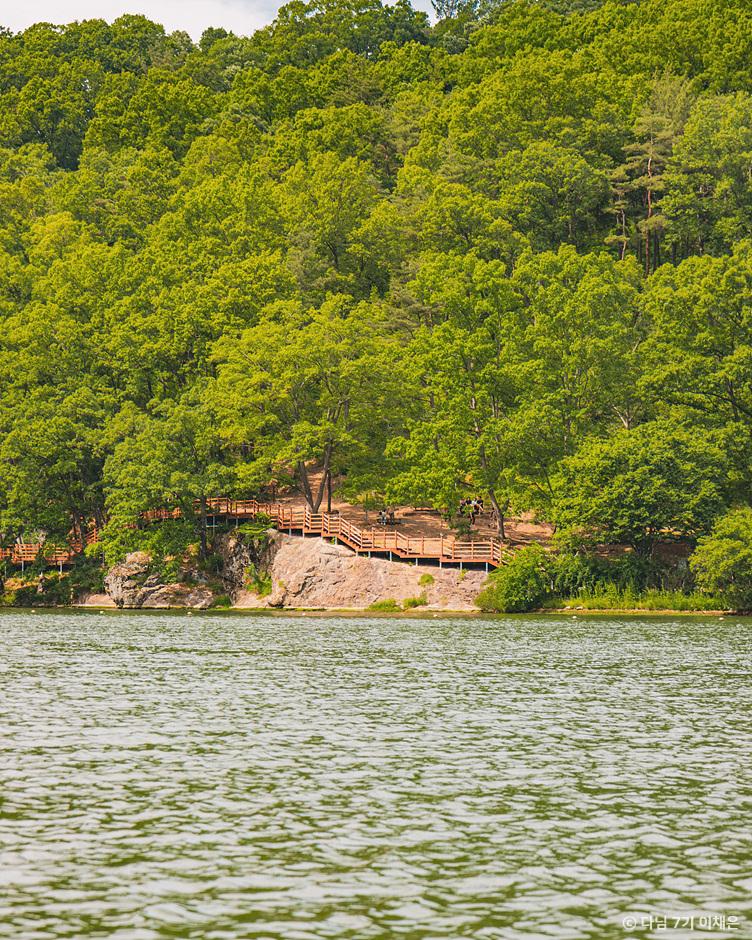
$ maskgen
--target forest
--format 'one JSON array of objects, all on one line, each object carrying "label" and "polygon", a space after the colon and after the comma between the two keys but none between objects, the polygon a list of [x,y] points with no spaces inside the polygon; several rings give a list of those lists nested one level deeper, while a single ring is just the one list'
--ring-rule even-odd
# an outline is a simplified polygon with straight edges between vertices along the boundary
[{"label": "forest", "polygon": [[[437,23],[402,0],[389,7],[378,0],[292,0],[269,26],[246,38],[208,29],[197,44],[138,15],[0,33],[0,538],[4,545],[29,532],[60,540],[96,521],[110,562],[147,537],[133,523],[153,506],[186,509],[211,496],[253,497],[271,482],[297,485],[316,509],[324,493],[308,479],[312,467],[329,473],[350,503],[432,505],[452,520],[462,497],[479,493],[498,513],[500,536],[511,513],[532,513],[555,526],[559,577],[570,594],[595,578],[645,588],[668,583],[654,550],[669,539],[695,552],[672,576],[681,590],[703,589],[752,608],[752,8],[747,0],[437,2]],[[608,563],[602,546],[621,545],[627,553]],[[528,551],[524,562],[540,576],[541,562]]]}]

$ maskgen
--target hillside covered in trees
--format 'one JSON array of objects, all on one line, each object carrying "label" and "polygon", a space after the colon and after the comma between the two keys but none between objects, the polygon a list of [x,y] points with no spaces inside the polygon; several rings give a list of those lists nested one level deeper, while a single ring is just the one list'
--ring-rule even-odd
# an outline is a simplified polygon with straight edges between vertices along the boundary
[{"label": "hillside covered in trees", "polygon": [[752,10],[747,0],[674,0],[445,3],[435,26],[405,1],[354,0],[308,5],[297,0],[282,8],[273,24],[248,38],[208,29],[198,43],[137,16],[0,33],[0,530],[4,543],[40,529],[59,539],[97,519],[111,553],[124,552],[140,534],[127,525],[152,506],[192,507],[194,500],[213,495],[252,496],[271,480],[295,479],[315,507],[322,494],[308,479],[309,468],[330,469],[349,500],[427,503],[451,515],[464,495],[481,494],[500,514],[530,510],[555,525],[560,546],[583,554],[606,542],[629,546],[646,571],[658,539],[703,539],[696,570],[709,588],[735,590],[752,567]]}]

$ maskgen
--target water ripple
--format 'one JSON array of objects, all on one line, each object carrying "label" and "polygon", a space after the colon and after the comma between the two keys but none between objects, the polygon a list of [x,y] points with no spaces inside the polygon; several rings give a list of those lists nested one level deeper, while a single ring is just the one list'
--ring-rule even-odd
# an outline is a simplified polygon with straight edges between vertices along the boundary
[{"label": "water ripple", "polygon": [[439,938],[601,940],[651,934],[623,929],[622,918],[631,913],[737,915],[741,926],[731,933],[670,930],[673,940],[712,936],[752,937],[752,707],[750,626],[730,620],[527,619],[447,621],[214,616],[27,614],[0,615],[0,937],[24,940],[95,937],[141,940],[156,938],[327,940],[331,938]]}]

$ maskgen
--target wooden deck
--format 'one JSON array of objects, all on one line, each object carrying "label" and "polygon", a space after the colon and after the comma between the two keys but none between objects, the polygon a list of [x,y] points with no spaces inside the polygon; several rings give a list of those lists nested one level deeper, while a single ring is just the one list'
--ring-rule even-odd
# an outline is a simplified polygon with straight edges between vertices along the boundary
[{"label": "wooden deck", "polygon": [[296,507],[279,503],[261,503],[255,500],[235,500],[220,498],[209,500],[208,509],[212,515],[230,519],[252,519],[266,515],[277,530],[337,540],[358,554],[379,554],[406,560],[423,561],[435,561],[440,564],[480,564],[489,567],[498,567],[507,553],[503,543],[495,539],[464,541],[451,537],[408,536],[389,526],[363,527],[355,525],[338,512],[313,512],[307,507]]},{"label": "wooden deck", "polygon": [[[357,554],[376,554],[414,562],[431,561],[442,565],[482,565],[487,568],[500,566],[509,550],[497,539],[463,541],[451,536],[409,536],[390,526],[366,527],[356,525],[337,512],[313,512],[307,507],[298,507],[278,502],[265,503],[254,500],[236,500],[220,497],[208,501],[208,512],[214,517],[240,521],[268,517],[272,526],[284,532],[314,535],[342,543]],[[61,567],[70,563],[84,548],[79,539],[67,548],[53,546],[45,547],[44,543],[17,543],[10,548],[0,549],[0,559],[23,566],[42,557],[48,564]],[[180,518],[181,510],[155,509],[141,514],[146,522]],[[87,532],[86,544],[98,541],[96,527]]]},{"label": "wooden deck", "polygon": [[[52,544],[47,545],[43,542],[32,542],[28,543],[16,542],[13,546],[6,548],[0,548],[0,561],[9,561],[13,564],[23,567],[27,564],[37,561],[41,556],[48,565],[61,567],[71,563],[85,548],[80,539],[75,539],[70,541],[67,547]],[[86,535],[86,545],[98,541],[98,532],[95,526],[92,526]]]}]

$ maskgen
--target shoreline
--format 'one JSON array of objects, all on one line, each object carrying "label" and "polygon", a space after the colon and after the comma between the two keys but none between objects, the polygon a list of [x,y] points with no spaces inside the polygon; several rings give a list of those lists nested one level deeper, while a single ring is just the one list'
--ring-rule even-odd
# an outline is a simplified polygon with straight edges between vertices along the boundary
[{"label": "shoreline", "polygon": [[636,608],[630,609],[588,609],[556,608],[538,609],[523,613],[495,613],[478,610],[424,609],[414,609],[403,611],[383,611],[360,608],[261,608],[229,607],[200,609],[187,607],[131,608],[81,604],[71,605],[26,607],[22,606],[3,608],[9,611],[46,612],[70,611],[115,614],[127,613],[148,614],[182,614],[186,616],[219,615],[277,617],[366,617],[370,619],[440,619],[444,618],[491,619],[546,617],[577,619],[581,617],[616,616],[643,617],[679,617],[723,619],[727,617],[750,618],[752,613],[744,613],[727,610],[674,610],[670,609],[650,610]]}]

